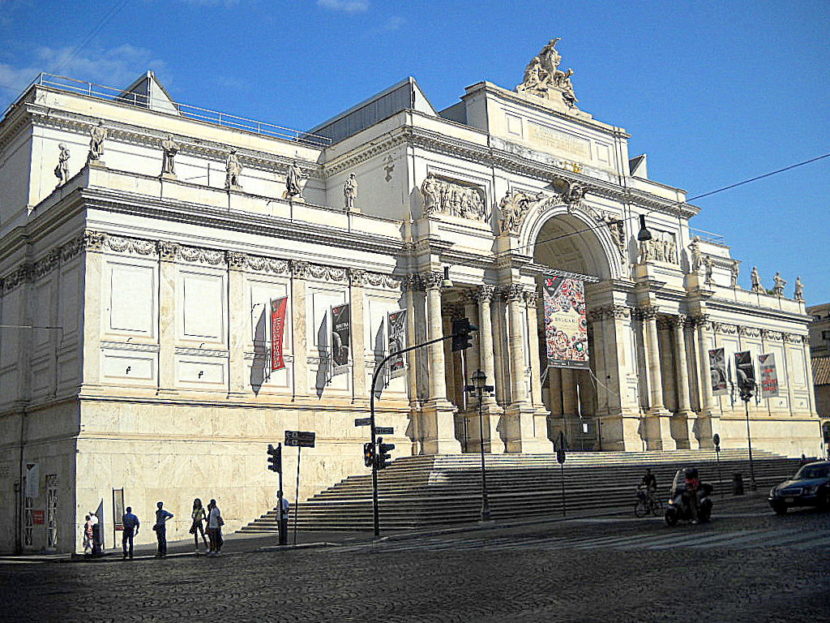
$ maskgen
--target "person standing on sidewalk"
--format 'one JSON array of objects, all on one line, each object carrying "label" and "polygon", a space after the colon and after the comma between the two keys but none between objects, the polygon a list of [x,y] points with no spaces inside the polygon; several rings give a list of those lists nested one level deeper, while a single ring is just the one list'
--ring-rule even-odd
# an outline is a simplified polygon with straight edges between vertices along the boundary
[{"label": "person standing on sidewalk", "polygon": [[132,508],[127,506],[126,511],[122,518],[123,532],[122,536],[123,558],[126,560],[129,554],[129,559],[133,560],[133,543],[134,537],[138,535],[140,524],[138,517],[132,513]]},{"label": "person standing on sidewalk", "polygon": [[158,547],[158,551],[156,557],[162,558],[166,557],[167,550],[166,531],[166,521],[175,516],[164,509],[163,508],[163,502],[159,501],[157,504],[156,518],[156,522],[153,528],[157,535]]},{"label": "person standing on sidewalk", "polygon": [[200,498],[194,499],[192,514],[192,525],[189,532],[194,535],[195,547],[195,552],[199,554],[199,536],[200,534],[206,548],[208,548],[208,542],[205,536],[204,525],[206,518],[206,513]]},{"label": "person standing on sidewalk", "polygon": [[84,556],[90,557],[93,551],[92,541],[93,543],[93,524],[91,520],[91,517],[88,513],[85,517],[83,538]]},{"label": "person standing on sidewalk", "polygon": [[220,510],[217,505],[215,499],[211,499],[208,507],[209,511],[208,516],[208,530],[211,542],[211,550],[207,555],[217,556],[220,554],[223,543],[221,528],[224,524]]}]

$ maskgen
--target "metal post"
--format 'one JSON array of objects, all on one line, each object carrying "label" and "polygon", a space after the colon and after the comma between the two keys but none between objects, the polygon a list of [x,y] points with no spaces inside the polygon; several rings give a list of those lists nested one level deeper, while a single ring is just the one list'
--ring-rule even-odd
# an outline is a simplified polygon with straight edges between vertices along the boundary
[{"label": "metal post", "polygon": [[287,517],[284,516],[283,503],[284,492],[283,485],[282,448],[282,444],[278,444],[280,451],[280,468],[279,472],[278,507],[278,545],[287,545]]},{"label": "metal post", "polygon": [[745,410],[747,434],[750,471],[751,490],[756,491],[757,487],[755,479],[751,440],[750,425],[748,406],[748,399],[745,399]]},{"label": "metal post", "polygon": [[482,494],[481,522],[490,521],[490,511],[487,490],[485,460],[484,442],[483,419],[483,388],[477,388],[478,407],[479,415],[480,450],[481,464]]},{"label": "metal post", "polygon": [[301,447],[302,446],[298,446],[298,456],[297,467],[296,488],[295,496],[294,519],[293,542],[296,547],[297,539],[297,529],[298,515],[299,493],[300,471]]},{"label": "metal post", "polygon": [[565,491],[564,468],[564,463],[560,463],[561,485],[562,507],[562,511],[563,517],[566,516],[566,500]]},{"label": "metal post", "polygon": [[716,455],[718,475],[719,482],[720,488],[720,494],[722,498],[724,494],[721,471],[719,459],[720,448],[718,445],[716,448]]}]

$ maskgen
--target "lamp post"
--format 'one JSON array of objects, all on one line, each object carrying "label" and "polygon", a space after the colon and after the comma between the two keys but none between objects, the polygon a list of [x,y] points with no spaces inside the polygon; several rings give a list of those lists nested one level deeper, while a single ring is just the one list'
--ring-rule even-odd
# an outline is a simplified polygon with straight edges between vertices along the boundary
[{"label": "lamp post", "polygon": [[494,386],[486,385],[487,378],[485,373],[479,368],[471,377],[472,385],[465,386],[465,391],[476,395],[478,402],[479,429],[481,467],[482,491],[481,522],[490,521],[490,511],[487,492],[484,441],[483,418],[483,396],[485,392],[490,393],[494,390]]},{"label": "lamp post", "polygon": [[739,384],[740,390],[740,396],[745,404],[745,411],[747,435],[750,472],[751,490],[755,491],[757,487],[755,479],[751,440],[750,421],[748,407],[748,403],[753,396],[753,392],[755,388],[755,383],[753,378],[746,378]]}]

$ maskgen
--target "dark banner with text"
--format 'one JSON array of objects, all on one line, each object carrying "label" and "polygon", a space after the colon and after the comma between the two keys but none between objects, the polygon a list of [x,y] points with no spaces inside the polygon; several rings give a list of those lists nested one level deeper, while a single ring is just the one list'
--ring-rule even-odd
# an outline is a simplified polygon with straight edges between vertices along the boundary
[{"label": "dark banner with text", "polygon": [[586,309],[583,282],[579,280],[560,276],[547,276],[543,282],[543,297],[546,351],[549,366],[563,368],[589,368],[589,362]]},{"label": "dark banner with text", "polygon": [[287,297],[271,300],[270,305],[271,348],[271,370],[274,371],[280,370],[285,368],[285,363],[283,355],[283,347],[285,320],[287,305]]},{"label": "dark banner with text", "polygon": [[779,393],[779,384],[776,363],[774,353],[762,354],[758,356],[760,368],[761,388],[762,398],[767,398],[778,397]]},{"label": "dark banner with text", "polygon": [[750,351],[735,352],[735,364],[736,378],[738,390],[742,392],[745,388],[749,390],[754,391],[756,385],[755,370]]},{"label": "dark banner with text", "polygon": [[[402,350],[406,345],[405,339],[406,329],[406,309],[387,313],[388,341],[388,353],[390,354]],[[390,359],[389,364],[389,368],[390,376],[395,378],[401,375],[405,368],[405,362],[404,355],[400,354]]]},{"label": "dark banner with text", "polygon": [[714,396],[728,395],[728,383],[727,366],[724,348],[717,348],[708,350],[709,360],[709,365],[711,384],[711,391]]},{"label": "dark banner with text", "polygon": [[331,307],[331,340],[332,374],[336,374],[345,373],[348,369],[350,353],[350,335],[351,331],[350,320],[350,304],[344,304]]}]

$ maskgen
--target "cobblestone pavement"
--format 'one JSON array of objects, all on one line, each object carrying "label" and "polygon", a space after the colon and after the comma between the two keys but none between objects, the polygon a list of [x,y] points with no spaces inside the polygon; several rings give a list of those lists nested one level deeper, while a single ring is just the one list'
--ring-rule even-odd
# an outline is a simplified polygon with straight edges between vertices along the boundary
[{"label": "cobblestone pavement", "polygon": [[349,542],[335,547],[262,552],[240,550],[212,560],[195,556],[105,564],[0,565],[0,620],[21,621],[173,620],[182,617],[213,621],[464,621],[653,621],[703,619],[713,621],[827,620],[830,606],[830,514],[807,510],[776,517],[760,497],[719,510],[709,525],[666,527],[660,518],[640,519],[624,516],[462,530],[417,537],[396,536],[374,544]]}]

